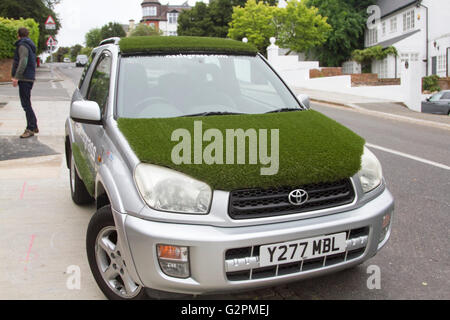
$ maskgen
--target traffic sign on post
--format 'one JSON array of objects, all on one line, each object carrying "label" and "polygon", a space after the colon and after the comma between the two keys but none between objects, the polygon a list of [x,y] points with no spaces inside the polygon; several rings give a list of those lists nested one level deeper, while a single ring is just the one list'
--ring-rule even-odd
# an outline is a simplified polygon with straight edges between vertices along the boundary
[{"label": "traffic sign on post", "polygon": [[56,41],[54,40],[52,36],[50,36],[47,41],[46,43],[48,47],[52,47],[56,45]]},{"label": "traffic sign on post", "polygon": [[51,15],[49,15],[45,23],[45,28],[48,30],[55,30],[56,28],[56,23],[54,19]]}]

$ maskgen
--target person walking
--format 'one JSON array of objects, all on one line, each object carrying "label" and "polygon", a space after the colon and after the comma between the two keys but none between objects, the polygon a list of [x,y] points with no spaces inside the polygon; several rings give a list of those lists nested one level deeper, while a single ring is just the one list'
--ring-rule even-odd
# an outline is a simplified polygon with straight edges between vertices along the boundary
[{"label": "person walking", "polygon": [[27,126],[24,132],[19,138],[29,138],[40,132],[37,125],[37,120],[31,104],[31,91],[34,84],[36,69],[36,47],[32,40],[28,37],[29,33],[28,28],[19,28],[18,33],[18,40],[15,44],[16,48],[12,68],[12,83],[14,87],[19,87],[19,91],[21,103],[26,115],[27,122]]}]

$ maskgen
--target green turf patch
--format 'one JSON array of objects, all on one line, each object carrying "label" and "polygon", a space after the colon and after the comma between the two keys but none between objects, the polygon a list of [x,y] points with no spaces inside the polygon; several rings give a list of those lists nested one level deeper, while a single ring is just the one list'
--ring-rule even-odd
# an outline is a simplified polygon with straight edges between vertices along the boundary
[{"label": "green turf patch", "polygon": [[[139,159],[143,162],[168,167],[184,173],[207,183],[214,189],[227,191],[244,188],[290,186],[298,186],[311,183],[324,182],[331,182],[353,176],[360,170],[362,153],[365,141],[350,130],[316,111],[303,111],[272,114],[215,116],[159,119],[119,119],[117,124]],[[268,143],[268,154],[271,155],[271,130],[279,129],[279,169],[275,175],[261,175],[261,168],[265,167],[258,160],[258,164],[250,164],[248,146],[246,152],[246,164],[237,164],[237,141],[234,145],[235,164],[198,164],[194,164],[195,136],[194,123],[201,121],[203,133],[209,129],[219,129],[225,138],[227,129],[257,129],[267,129]],[[171,141],[173,132],[181,128],[187,129],[191,135],[192,164],[175,164],[172,160],[172,151],[182,140]],[[203,143],[202,151],[206,149],[215,139]],[[224,138],[223,147],[225,158],[226,142]]]},{"label": "green turf patch", "polygon": [[147,53],[162,54],[177,54],[194,52],[197,53],[235,54],[251,55],[253,56],[257,54],[257,49],[252,45],[238,41],[229,39],[204,37],[200,37],[180,36],[176,37],[156,36],[150,37],[132,37],[122,38],[119,43],[120,49],[123,54],[143,54]]},{"label": "green turf patch", "polygon": [[94,196],[95,190],[95,178],[93,175],[88,162],[83,155],[77,143],[72,143],[72,151],[74,158],[77,170],[81,180],[83,181],[85,185],[87,190],[91,196]]}]

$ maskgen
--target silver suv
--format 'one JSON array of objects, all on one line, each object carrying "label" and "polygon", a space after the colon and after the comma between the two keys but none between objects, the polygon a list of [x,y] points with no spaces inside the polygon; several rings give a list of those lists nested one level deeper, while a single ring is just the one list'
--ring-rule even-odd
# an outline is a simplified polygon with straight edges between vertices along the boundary
[{"label": "silver suv", "polygon": [[[95,202],[97,209],[89,224],[86,242],[88,260],[95,279],[106,296],[111,299],[138,299],[164,292],[199,295],[270,286],[318,276],[355,266],[374,256],[386,243],[390,235],[394,201],[386,187],[378,160],[366,147],[357,160],[361,165],[359,171],[337,181],[324,181],[301,185],[223,189],[214,189],[214,173],[209,185],[196,176],[182,173],[157,163],[146,163],[140,151],[147,152],[152,143],[142,145],[142,141],[156,141],[158,133],[154,128],[168,119],[176,121],[192,117],[196,119],[233,119],[237,122],[248,114],[258,116],[268,113],[289,116],[310,112],[307,97],[296,97],[261,55],[230,51],[225,47],[233,42],[214,43],[207,51],[208,41],[196,47],[195,41],[184,52],[182,36],[179,46],[171,52],[170,47],[175,37],[147,37],[159,42],[158,50],[150,51],[151,44],[144,43],[141,50],[119,45],[118,38],[107,41],[93,51],[72,99],[70,115],[66,122],[66,155],[73,201],[79,205]],[[152,125],[138,125],[146,122],[131,122],[138,133],[132,141],[121,129],[120,119],[152,120]],[[320,140],[320,132],[327,130],[325,126],[312,136],[304,129],[299,135],[313,144]],[[217,180],[226,183],[234,177],[221,175],[218,169]],[[159,144],[159,153],[164,153],[165,145]],[[318,160],[323,155],[312,154]],[[344,158],[346,151],[339,153]]]}]

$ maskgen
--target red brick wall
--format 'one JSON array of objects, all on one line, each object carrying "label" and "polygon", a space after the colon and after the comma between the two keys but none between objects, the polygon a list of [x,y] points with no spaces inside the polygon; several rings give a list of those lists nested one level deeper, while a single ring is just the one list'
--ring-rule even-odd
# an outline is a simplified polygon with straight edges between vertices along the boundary
[{"label": "red brick wall", "polygon": [[310,72],[310,78],[329,77],[338,76],[342,75],[342,68],[340,67],[323,67],[325,68],[321,68],[321,70],[317,69],[311,69]]},{"label": "red brick wall", "polygon": [[443,90],[449,90],[450,88],[450,77],[448,78],[441,78],[438,80],[438,84],[442,91]]},{"label": "red brick wall", "polygon": [[367,86],[376,85],[378,82],[378,75],[376,74],[367,73],[364,73],[360,74],[350,74],[351,78],[352,86]]},{"label": "red brick wall", "polygon": [[0,82],[9,82],[11,79],[11,71],[13,59],[3,59],[1,60],[0,61]]}]

